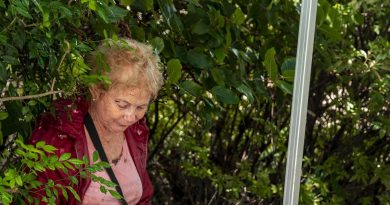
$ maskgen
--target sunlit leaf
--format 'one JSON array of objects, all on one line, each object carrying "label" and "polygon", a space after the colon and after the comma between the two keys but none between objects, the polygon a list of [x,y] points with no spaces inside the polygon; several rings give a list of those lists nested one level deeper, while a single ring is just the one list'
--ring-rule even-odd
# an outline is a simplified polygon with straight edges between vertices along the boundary
[{"label": "sunlit leaf", "polygon": [[237,97],[235,93],[228,89],[224,87],[220,86],[216,86],[211,90],[212,94],[216,97],[217,100],[223,103],[230,104],[236,104],[239,102],[239,98]]},{"label": "sunlit leaf", "polygon": [[168,61],[167,65],[167,69],[168,79],[170,83],[174,83],[179,82],[177,81],[181,78],[182,72],[182,67],[181,63],[179,59],[172,59]]},{"label": "sunlit leaf", "polygon": [[254,99],[253,93],[251,89],[247,86],[244,84],[240,84],[240,85],[236,87],[237,91],[238,91],[246,96],[249,102],[249,103],[253,103]]},{"label": "sunlit leaf", "polygon": [[181,87],[186,91],[192,95],[196,97],[201,95],[202,93],[202,89],[203,91],[202,87],[192,81],[188,81],[188,80],[181,83]]},{"label": "sunlit leaf", "polygon": [[153,47],[156,54],[159,54],[164,48],[164,43],[163,39],[159,38],[161,37],[156,37],[154,38],[150,41],[150,42]]},{"label": "sunlit leaf", "polygon": [[0,111],[0,120],[3,120],[7,118],[8,116],[8,112],[2,111]]},{"label": "sunlit leaf", "polygon": [[238,7],[237,7],[234,12],[232,16],[232,22],[237,25],[242,25],[240,24],[244,23],[245,19],[245,16],[241,9]]},{"label": "sunlit leaf", "polygon": [[61,161],[63,161],[68,160],[71,156],[71,154],[69,153],[65,153],[61,155],[59,159]]},{"label": "sunlit leaf", "polygon": [[268,75],[271,80],[276,81],[278,73],[276,61],[275,63],[275,56],[276,52],[274,48],[269,48],[271,49],[268,49],[265,55],[264,62],[265,67],[267,71]]}]

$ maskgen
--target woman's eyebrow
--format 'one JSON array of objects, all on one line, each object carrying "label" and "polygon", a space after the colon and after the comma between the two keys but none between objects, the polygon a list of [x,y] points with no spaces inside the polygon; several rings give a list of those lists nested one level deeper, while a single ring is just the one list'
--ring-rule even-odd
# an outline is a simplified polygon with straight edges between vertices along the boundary
[{"label": "woman's eyebrow", "polygon": [[[124,99],[118,98],[114,99],[117,101],[120,101],[130,105],[134,104],[132,103],[131,103]],[[150,103],[145,103],[143,104],[135,104],[133,105],[140,106],[148,106],[149,104]]]},{"label": "woman's eyebrow", "polygon": [[119,102],[123,102],[128,104],[132,104],[131,103],[124,99],[118,98],[116,98],[115,101]]}]

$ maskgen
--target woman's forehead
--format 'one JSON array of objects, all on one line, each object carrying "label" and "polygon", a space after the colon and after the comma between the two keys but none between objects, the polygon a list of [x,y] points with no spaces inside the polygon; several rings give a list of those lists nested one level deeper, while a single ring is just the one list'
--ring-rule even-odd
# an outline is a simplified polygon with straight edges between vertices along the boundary
[{"label": "woman's forehead", "polygon": [[129,101],[133,101],[142,102],[148,103],[150,101],[151,95],[147,90],[143,88],[136,87],[134,88],[110,88],[108,94],[113,98]]}]

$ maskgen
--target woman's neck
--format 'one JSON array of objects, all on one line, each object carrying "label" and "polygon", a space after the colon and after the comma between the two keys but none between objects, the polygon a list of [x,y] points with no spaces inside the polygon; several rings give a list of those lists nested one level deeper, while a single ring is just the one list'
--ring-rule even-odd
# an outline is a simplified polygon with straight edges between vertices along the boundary
[{"label": "woman's neck", "polygon": [[102,142],[103,143],[107,143],[107,144],[113,141],[113,140],[117,140],[122,141],[124,138],[124,133],[122,132],[118,133],[114,133],[111,131],[107,130],[94,110],[94,109],[89,108],[89,114],[90,114],[95,126],[98,133],[99,137]]}]

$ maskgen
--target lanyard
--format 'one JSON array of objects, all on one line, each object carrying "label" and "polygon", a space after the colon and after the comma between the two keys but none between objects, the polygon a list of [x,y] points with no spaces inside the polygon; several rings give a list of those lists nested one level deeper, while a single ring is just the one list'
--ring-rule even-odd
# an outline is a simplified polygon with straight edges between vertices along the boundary
[{"label": "lanyard", "polygon": [[[85,125],[94,145],[95,149],[97,150],[101,160],[106,162],[109,163],[105,152],[102,145],[98,134],[95,126],[91,117],[89,113],[87,113],[84,119],[84,125]],[[111,167],[107,168],[105,168],[105,169],[111,180],[113,182],[118,185],[114,187],[116,190],[121,196],[124,197],[122,190],[116,177]],[[123,205],[127,205],[127,203],[123,198],[120,200],[122,204]]]}]

